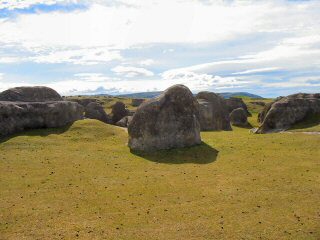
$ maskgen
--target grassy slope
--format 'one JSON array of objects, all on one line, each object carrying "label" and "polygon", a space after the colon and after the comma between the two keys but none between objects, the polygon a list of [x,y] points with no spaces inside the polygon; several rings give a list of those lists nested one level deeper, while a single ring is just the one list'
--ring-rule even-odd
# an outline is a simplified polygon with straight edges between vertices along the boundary
[{"label": "grassy slope", "polygon": [[288,134],[273,134],[259,135],[249,134],[247,129],[236,129],[232,132],[208,132],[202,133],[203,140],[206,144],[188,149],[162,152],[152,156],[140,157],[130,153],[126,146],[127,134],[123,129],[108,125],[92,120],[77,121],[68,131],[46,130],[29,131],[23,135],[12,138],[0,144],[0,239],[175,239],[320,239],[320,179],[319,150],[320,136],[295,133],[294,137]]}]

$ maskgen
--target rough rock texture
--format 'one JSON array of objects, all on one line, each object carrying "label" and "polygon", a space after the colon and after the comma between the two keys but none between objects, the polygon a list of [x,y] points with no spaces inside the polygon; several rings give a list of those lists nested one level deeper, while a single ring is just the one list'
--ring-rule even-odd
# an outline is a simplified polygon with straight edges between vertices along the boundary
[{"label": "rough rock texture", "polygon": [[137,107],[141,105],[145,100],[146,99],[132,99],[132,101],[131,105]]},{"label": "rough rock texture", "polygon": [[277,98],[276,101],[269,105],[266,105],[265,108],[260,115],[260,120],[262,121],[262,125],[256,130],[256,133],[260,133],[277,132],[289,129],[293,124],[300,122],[310,115],[316,114],[320,114],[320,93],[314,94],[309,94],[299,93],[283,97]]},{"label": "rough rock texture", "polygon": [[97,99],[91,98],[66,98],[67,101],[71,101],[76,102],[83,106],[84,107],[86,107],[88,104],[93,103],[102,104],[102,102]]},{"label": "rough rock texture", "polygon": [[115,124],[118,126],[127,128],[130,123],[132,119],[132,116],[127,116],[123,118]]},{"label": "rough rock texture", "polygon": [[124,103],[122,102],[116,102],[112,107],[112,111],[111,113],[112,117],[112,121],[114,124],[121,120],[121,119],[129,114],[129,112],[126,108]]},{"label": "rough rock texture", "polygon": [[246,127],[250,126],[250,125],[247,120],[247,114],[243,108],[236,108],[238,109],[234,109],[230,114],[230,120],[232,124],[232,125],[242,127]]},{"label": "rough rock texture", "polygon": [[250,112],[248,110],[246,105],[241,98],[230,97],[229,99],[226,99],[226,103],[229,113],[230,113],[235,109],[239,108],[243,108],[247,114],[247,116],[251,116]]},{"label": "rough rock texture", "polygon": [[128,145],[132,150],[145,151],[145,152],[159,150],[192,146],[201,143],[200,130],[200,125],[198,119],[199,105],[190,90],[186,87],[182,85],[176,85],[169,88],[157,98],[149,100],[141,105],[137,110],[128,127],[129,139]]},{"label": "rough rock texture", "polygon": [[262,111],[258,114],[258,122],[261,123],[262,123],[266,115],[270,109],[272,105],[274,102],[269,102],[271,103],[267,103],[264,107]]},{"label": "rough rock texture", "polygon": [[110,123],[111,121],[111,120],[105,111],[103,107],[99,104],[95,102],[90,102],[85,108],[85,116],[86,118],[95,119],[99,120],[106,123]]},{"label": "rough rock texture", "polygon": [[83,118],[83,110],[82,106],[74,102],[60,101],[54,102],[0,102],[0,137],[6,136],[15,133],[20,132],[27,129],[48,128],[57,127],[62,127],[67,125],[75,121]]},{"label": "rough rock texture", "polygon": [[199,110],[199,120],[202,131],[215,130],[232,130],[230,125],[229,114],[226,107],[225,100],[220,96],[212,92],[199,92],[196,97],[198,100],[200,112]]},{"label": "rough rock texture", "polygon": [[61,101],[63,100],[61,96],[54,90],[50,88],[41,86],[37,86],[35,87],[18,87],[9,89],[0,93],[0,101],[4,101],[25,102],[36,102],[55,101]]}]

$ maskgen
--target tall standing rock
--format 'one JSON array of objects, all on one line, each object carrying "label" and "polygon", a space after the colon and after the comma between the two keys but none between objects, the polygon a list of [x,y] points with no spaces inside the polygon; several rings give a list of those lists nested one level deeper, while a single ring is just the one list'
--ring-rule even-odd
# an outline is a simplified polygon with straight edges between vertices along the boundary
[{"label": "tall standing rock", "polygon": [[114,124],[116,123],[129,114],[129,112],[126,108],[125,104],[123,102],[117,101],[112,107],[112,111],[111,113],[112,117],[112,121]]},{"label": "tall standing rock", "polygon": [[201,143],[200,130],[200,125],[198,119],[199,106],[191,91],[183,85],[176,85],[169,88],[157,98],[149,100],[141,105],[137,110],[128,127],[129,138],[128,145],[131,150],[146,151],[144,152],[159,150],[192,146]]},{"label": "tall standing rock", "polygon": [[230,125],[229,114],[226,106],[225,101],[222,97],[212,92],[203,91],[197,94],[196,99],[197,97],[200,107],[200,111],[199,118],[201,129],[202,131],[217,130],[232,130]]},{"label": "tall standing rock", "polygon": [[247,119],[247,114],[243,108],[236,108],[238,109],[234,109],[230,114],[230,120],[232,124],[232,125],[240,127],[249,127],[250,125]]},{"label": "tall standing rock", "polygon": [[110,123],[111,121],[111,120],[101,105],[95,102],[90,102],[85,108],[85,116],[86,118],[95,119],[99,120],[106,123]]}]

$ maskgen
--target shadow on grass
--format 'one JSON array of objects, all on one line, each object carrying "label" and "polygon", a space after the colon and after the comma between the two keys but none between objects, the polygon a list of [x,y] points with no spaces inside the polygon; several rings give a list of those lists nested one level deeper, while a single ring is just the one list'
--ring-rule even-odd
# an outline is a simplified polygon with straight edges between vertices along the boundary
[{"label": "shadow on grass", "polygon": [[289,130],[295,130],[309,128],[314,127],[320,124],[320,114],[308,114],[303,120],[298,123],[294,124]]},{"label": "shadow on grass", "polygon": [[182,164],[186,163],[205,164],[211,163],[216,161],[218,155],[218,151],[207,144],[203,142],[199,145],[195,146],[186,148],[182,148],[169,150],[162,150],[155,152],[149,153],[145,153],[134,151],[130,152],[145,159],[153,162],[171,164]]},{"label": "shadow on grass", "polygon": [[67,131],[72,125],[73,124],[71,124],[66,125],[66,126],[58,128],[46,128],[32,129],[26,130],[24,131],[0,138],[0,143],[6,142],[12,138],[20,136],[38,136],[45,137],[52,134],[61,134]]}]

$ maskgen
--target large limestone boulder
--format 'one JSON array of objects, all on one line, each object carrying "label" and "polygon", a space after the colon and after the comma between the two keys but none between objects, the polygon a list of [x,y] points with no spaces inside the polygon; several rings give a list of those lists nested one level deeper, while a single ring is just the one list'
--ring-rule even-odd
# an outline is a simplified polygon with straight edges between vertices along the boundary
[{"label": "large limestone boulder", "polygon": [[135,107],[137,107],[141,105],[145,100],[146,99],[132,99],[132,101],[131,105]]},{"label": "large limestone boulder", "polygon": [[27,129],[49,128],[58,127],[62,127],[72,123],[75,121],[83,118],[83,110],[82,106],[74,102],[60,101],[54,102],[0,102],[0,137],[6,136],[15,133],[23,131]]},{"label": "large limestone boulder", "polygon": [[249,127],[250,125],[247,120],[247,114],[243,108],[236,108],[238,109],[234,109],[230,114],[230,120],[232,124],[232,125],[242,127]]},{"label": "large limestone boulder", "polygon": [[201,143],[200,130],[200,125],[198,119],[199,105],[190,90],[186,87],[182,85],[176,85],[169,88],[158,97],[147,101],[140,106],[133,117],[131,122],[128,127],[129,138],[128,145],[131,150],[148,152],[158,150],[193,146]]},{"label": "large limestone boulder", "polygon": [[63,100],[61,96],[54,90],[50,88],[42,86],[36,86],[34,87],[18,87],[9,89],[0,93],[0,101],[4,101],[25,102],[36,102],[55,101],[61,101]]},{"label": "large limestone boulder", "polygon": [[225,101],[222,97],[212,92],[208,92],[204,91],[197,94],[196,97],[198,101],[199,105],[199,118],[201,129],[202,131],[217,130],[232,130],[230,125],[229,114],[226,106]]},{"label": "large limestone boulder", "polygon": [[122,127],[127,128],[130,123],[132,119],[132,116],[126,116],[120,120],[116,123],[116,125]]},{"label": "large limestone boulder", "polygon": [[125,104],[123,102],[117,101],[112,107],[112,111],[111,113],[112,117],[112,121],[114,124],[121,120],[121,119],[129,114],[129,112],[126,108]]},{"label": "large limestone boulder", "polygon": [[239,108],[243,108],[245,111],[247,115],[247,116],[251,116],[251,114],[248,110],[246,105],[241,98],[229,97],[231,98],[226,99],[226,103],[229,113],[230,113],[235,109]]},{"label": "large limestone boulder", "polygon": [[95,102],[90,102],[85,108],[85,116],[86,118],[95,119],[99,120],[106,123],[110,123],[111,121],[110,117],[108,116],[103,107],[99,104]]},{"label": "large limestone boulder", "polygon": [[260,115],[261,126],[256,130],[256,133],[262,133],[277,132],[286,130],[294,124],[304,120],[311,115],[320,115],[320,93],[315,94],[311,94],[299,93],[300,94],[295,94],[284,97],[277,98],[275,102],[272,103],[265,106],[265,108]]}]

